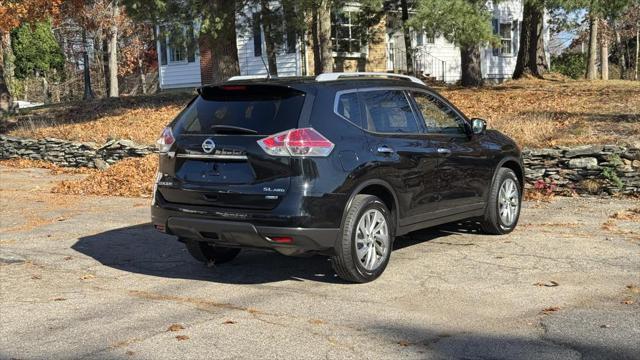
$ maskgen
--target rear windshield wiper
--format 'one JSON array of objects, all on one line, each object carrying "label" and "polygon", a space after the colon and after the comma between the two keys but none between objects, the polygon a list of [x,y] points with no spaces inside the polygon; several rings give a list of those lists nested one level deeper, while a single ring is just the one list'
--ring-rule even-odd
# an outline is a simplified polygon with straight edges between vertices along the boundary
[{"label": "rear windshield wiper", "polygon": [[209,128],[212,130],[217,130],[216,133],[230,133],[251,134],[257,134],[259,133],[255,130],[251,129],[237,126],[227,125],[214,125]]}]

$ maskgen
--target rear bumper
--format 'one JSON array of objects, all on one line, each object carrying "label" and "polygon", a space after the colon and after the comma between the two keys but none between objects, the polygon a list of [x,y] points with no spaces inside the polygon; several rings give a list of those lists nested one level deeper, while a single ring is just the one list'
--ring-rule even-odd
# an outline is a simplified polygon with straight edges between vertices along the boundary
[{"label": "rear bumper", "polygon": [[[163,225],[166,232],[179,237],[212,243],[220,246],[271,249],[286,255],[297,255],[310,252],[332,254],[340,229],[328,228],[311,228],[268,226],[255,225],[250,222],[226,220],[215,220],[205,217],[174,210],[165,209],[156,205],[151,208],[153,225]],[[290,238],[290,242],[282,243],[273,238]]]}]

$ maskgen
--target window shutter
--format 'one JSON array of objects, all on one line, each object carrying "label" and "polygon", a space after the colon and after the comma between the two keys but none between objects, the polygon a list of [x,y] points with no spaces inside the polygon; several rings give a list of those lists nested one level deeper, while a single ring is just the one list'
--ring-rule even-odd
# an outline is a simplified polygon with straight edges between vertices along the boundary
[{"label": "window shutter", "polygon": [[514,20],[512,24],[512,54],[516,57],[519,49],[520,27],[520,23],[518,20]]},{"label": "window shutter", "polygon": [[260,18],[260,14],[256,13],[253,16],[253,32],[254,52],[254,56],[258,57],[263,55],[262,54],[262,36]]},{"label": "window shutter", "polygon": [[[495,18],[492,21],[493,31],[494,35],[498,35],[499,37],[499,19]],[[500,54],[500,47],[494,47],[493,50],[493,56],[499,56]]]}]

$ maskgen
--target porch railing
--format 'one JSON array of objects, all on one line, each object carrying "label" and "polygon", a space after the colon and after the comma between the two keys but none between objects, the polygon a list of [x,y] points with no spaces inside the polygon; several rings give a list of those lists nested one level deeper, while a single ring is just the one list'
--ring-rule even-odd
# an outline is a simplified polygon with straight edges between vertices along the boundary
[{"label": "porch railing", "polygon": [[[429,53],[425,47],[417,47],[411,53],[411,57],[416,75],[438,81],[447,82],[447,77],[448,65],[446,61],[436,57]],[[396,46],[389,47],[389,61],[388,65],[389,69],[395,72],[407,73],[406,53],[404,49]]]}]

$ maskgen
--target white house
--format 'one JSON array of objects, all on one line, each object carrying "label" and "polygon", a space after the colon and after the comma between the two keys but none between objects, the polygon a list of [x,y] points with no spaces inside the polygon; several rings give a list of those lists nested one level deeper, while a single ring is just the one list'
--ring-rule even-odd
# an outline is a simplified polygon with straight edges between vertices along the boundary
[{"label": "white house", "polygon": [[[399,72],[406,71],[406,62],[404,36],[393,24],[393,14],[383,18],[380,23],[369,29],[359,29],[351,20],[359,6],[351,4],[344,8],[332,25],[332,35],[336,71],[366,71]],[[158,52],[160,89],[195,87],[202,85],[201,66],[208,66],[200,55],[195,38],[198,23],[175,31],[158,27],[160,35],[157,46]],[[515,67],[519,45],[519,37],[523,13],[523,0],[506,0],[495,4],[490,0],[486,3],[493,15],[492,24],[495,34],[501,38],[501,46],[497,48],[486,48],[482,50],[482,70],[484,78],[499,81],[511,78]],[[415,70],[423,76],[450,83],[458,81],[461,76],[461,61],[459,48],[442,37],[428,38],[423,32],[413,32],[411,45]],[[243,26],[238,29],[237,43],[241,75],[266,75],[267,60],[263,32],[258,21],[254,21],[254,26]],[[301,76],[313,74],[313,53],[309,33],[301,37],[289,32],[286,45],[277,57],[278,76]],[[369,43],[363,44],[358,35],[363,31],[379,34],[370,37]],[[549,33],[547,28],[545,32],[547,39]],[[251,17],[252,10],[246,10]]]}]

